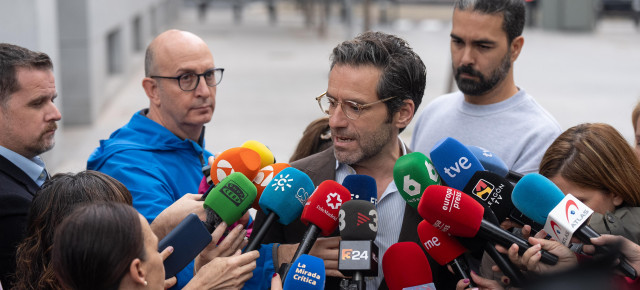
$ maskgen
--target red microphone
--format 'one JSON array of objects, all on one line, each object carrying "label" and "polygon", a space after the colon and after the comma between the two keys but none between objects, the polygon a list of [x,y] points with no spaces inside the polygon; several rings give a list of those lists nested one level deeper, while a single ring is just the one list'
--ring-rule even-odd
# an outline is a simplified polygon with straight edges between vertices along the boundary
[{"label": "red microphone", "polygon": [[[292,263],[303,254],[308,254],[316,240],[320,232],[325,236],[332,234],[336,229],[338,225],[339,212],[341,205],[351,199],[350,192],[343,186],[332,180],[326,180],[320,184],[307,200],[300,219],[305,225],[309,226],[302,239],[290,263]],[[284,281],[290,265],[282,268],[285,270],[281,275]]]},{"label": "red microphone", "polygon": [[[441,265],[450,265],[459,279],[468,279],[472,281],[469,275],[469,267],[466,260],[462,256],[467,250],[452,236],[437,229],[424,220],[418,224],[418,234],[422,245],[430,256],[438,263]],[[475,287],[472,282],[469,286]]]},{"label": "red microphone", "polygon": [[232,173],[235,172],[241,172],[250,180],[254,179],[260,169],[261,159],[260,155],[254,150],[242,147],[234,147],[226,150],[217,156],[216,157],[211,167],[211,178],[214,184],[217,184]]},{"label": "red microphone", "polygon": [[[518,237],[483,218],[485,208],[471,197],[458,190],[449,187],[437,185],[430,185],[425,191],[418,206],[418,212],[422,217],[436,228],[442,231],[458,237],[473,237],[477,236],[481,238],[503,246],[508,249],[514,243],[518,245],[520,256],[532,246],[522,238]],[[557,263],[558,257],[545,251],[541,251],[542,256],[541,261],[547,264],[553,265]]]},{"label": "red microphone", "polygon": [[385,253],[382,259],[382,267],[387,286],[391,290],[400,290],[414,287],[417,289],[435,289],[433,282],[431,270],[427,257],[421,249],[419,245],[413,242],[399,242],[390,246]]},{"label": "red microphone", "polygon": [[261,195],[265,188],[277,174],[285,168],[290,167],[290,165],[286,163],[275,163],[266,166],[259,170],[252,182],[256,186],[257,192],[257,196],[252,205],[253,209],[259,209],[259,200]]}]

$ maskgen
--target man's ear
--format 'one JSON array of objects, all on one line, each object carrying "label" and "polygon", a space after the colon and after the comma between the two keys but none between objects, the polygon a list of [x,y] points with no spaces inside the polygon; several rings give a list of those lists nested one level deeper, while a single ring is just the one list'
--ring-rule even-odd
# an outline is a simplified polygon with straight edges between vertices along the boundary
[{"label": "man's ear", "polygon": [[135,258],[130,265],[129,272],[128,272],[133,282],[134,283],[146,286],[147,281],[146,280],[146,271],[142,262],[139,258]]},{"label": "man's ear", "polygon": [[402,105],[397,112],[395,112],[394,116],[396,127],[401,128],[406,128],[411,121],[415,113],[415,105],[412,99],[405,99]]},{"label": "man's ear", "polygon": [[518,57],[522,49],[524,43],[524,39],[523,36],[518,36],[512,41],[510,45],[511,53],[511,61],[513,64]]},{"label": "man's ear", "polygon": [[159,106],[160,104],[160,99],[158,93],[158,85],[156,80],[152,78],[146,77],[142,80],[142,84],[143,88],[151,103],[155,105],[155,106]]}]

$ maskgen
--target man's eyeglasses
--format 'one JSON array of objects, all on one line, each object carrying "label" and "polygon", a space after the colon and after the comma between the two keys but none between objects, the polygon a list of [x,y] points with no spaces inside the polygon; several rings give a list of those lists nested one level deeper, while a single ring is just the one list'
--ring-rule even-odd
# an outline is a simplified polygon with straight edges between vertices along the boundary
[{"label": "man's eyeglasses", "polygon": [[224,72],[224,68],[215,68],[208,70],[201,74],[197,74],[191,72],[180,75],[176,77],[158,76],[149,76],[153,78],[174,79],[178,81],[179,87],[184,91],[191,91],[197,88],[201,76],[204,76],[205,82],[208,87],[213,87],[220,83]]},{"label": "man's eyeglasses", "polygon": [[354,120],[358,119],[362,112],[367,108],[378,103],[384,102],[395,98],[395,96],[379,100],[371,103],[365,104],[360,104],[353,101],[339,101],[332,97],[326,95],[327,92],[325,92],[316,98],[322,112],[328,115],[333,115],[334,112],[338,105],[341,105],[343,113],[350,119]]}]

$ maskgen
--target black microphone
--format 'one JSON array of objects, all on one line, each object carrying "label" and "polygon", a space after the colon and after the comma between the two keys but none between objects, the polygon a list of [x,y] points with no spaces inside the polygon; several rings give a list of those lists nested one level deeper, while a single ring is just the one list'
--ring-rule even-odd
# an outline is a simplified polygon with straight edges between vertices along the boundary
[{"label": "black microphone", "polygon": [[513,221],[523,226],[530,225],[534,234],[542,230],[544,226],[527,217],[514,206],[512,199],[513,186],[509,181],[495,173],[487,171],[477,171],[472,177],[469,182],[462,191],[472,197],[480,203],[488,206],[497,218],[498,224],[508,219]]},{"label": "black microphone", "polygon": [[339,229],[342,240],[340,242],[340,256],[338,268],[345,276],[352,276],[352,281],[355,282],[357,289],[365,289],[364,284],[364,276],[378,276],[378,248],[373,241],[375,240],[377,232],[377,219],[378,217],[375,205],[368,201],[362,200],[350,200],[342,205],[339,214]]}]

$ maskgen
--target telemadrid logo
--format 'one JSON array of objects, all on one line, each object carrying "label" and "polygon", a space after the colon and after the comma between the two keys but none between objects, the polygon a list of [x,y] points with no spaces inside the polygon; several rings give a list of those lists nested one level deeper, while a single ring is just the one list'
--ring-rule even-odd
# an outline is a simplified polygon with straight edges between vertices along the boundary
[{"label": "telemadrid logo", "polygon": [[[326,202],[328,206],[335,210],[339,208],[342,204],[342,201],[338,193],[329,193],[327,197],[327,198]],[[335,202],[331,203],[332,199],[335,199]]]}]

